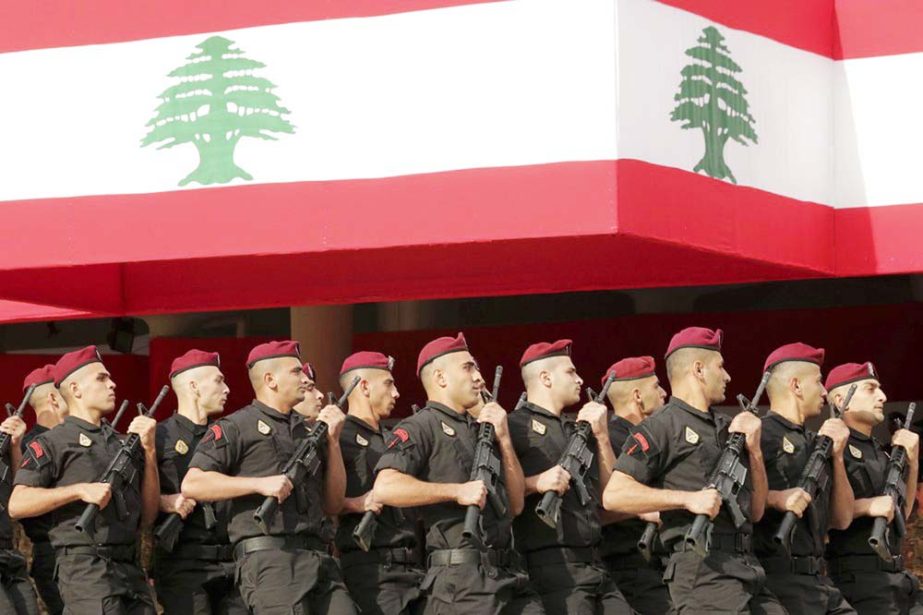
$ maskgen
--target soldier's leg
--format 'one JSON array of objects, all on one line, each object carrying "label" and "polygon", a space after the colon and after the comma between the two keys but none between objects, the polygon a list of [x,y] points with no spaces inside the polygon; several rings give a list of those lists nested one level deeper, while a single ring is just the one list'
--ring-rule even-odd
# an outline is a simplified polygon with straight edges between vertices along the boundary
[{"label": "soldier's leg", "polygon": [[[209,578],[207,562],[202,562],[179,560],[158,561],[154,572],[156,595],[165,615],[212,615],[211,597],[205,587],[205,583]],[[203,570],[198,570],[196,564],[200,564]]]},{"label": "soldier's leg", "polygon": [[329,613],[342,613],[346,615],[354,615],[357,611],[344,582],[337,561],[327,554],[319,551],[306,551],[298,561],[300,574],[313,575],[316,580],[314,585],[307,597],[306,603],[310,608],[305,611],[306,615],[319,615]]},{"label": "soldier's leg", "polygon": [[156,615],[157,610],[151,589],[140,566],[132,562],[113,561],[110,567],[110,574],[119,581],[118,591],[126,607],[126,612],[132,615]]},{"label": "soldier's leg", "polygon": [[664,578],[667,583],[676,612],[687,615],[748,612],[751,596],[742,580],[728,575],[723,570],[734,556],[719,552],[711,552],[707,558],[703,558],[690,551],[673,554],[668,562]]},{"label": "soldier's leg", "polygon": [[412,613],[414,607],[420,600],[421,593],[419,588],[423,577],[423,570],[399,564],[386,565],[376,562],[351,566],[343,570],[344,580],[351,596],[362,614],[395,614]]},{"label": "soldier's leg", "polygon": [[890,580],[891,573],[881,572],[846,572],[833,577],[834,582],[848,602],[860,615],[897,615],[902,613],[901,605],[896,603]]},{"label": "soldier's leg", "polygon": [[504,615],[516,613],[535,613],[535,607],[531,606],[538,598],[527,589],[528,580],[524,574],[516,575],[494,567],[486,567],[476,564],[463,564],[451,566],[431,566],[421,588],[427,593],[425,614],[430,615],[466,615],[470,613],[489,615]]},{"label": "soldier's leg", "polygon": [[218,564],[221,574],[209,582],[207,589],[211,598],[212,607],[214,615],[248,615],[250,611],[245,604],[235,581],[235,568],[233,562],[222,562]]},{"label": "soldier's leg", "polygon": [[49,615],[59,615],[63,612],[64,606],[54,577],[56,561],[54,548],[47,542],[33,543],[33,556],[30,575],[34,581],[39,596],[44,604]]},{"label": "soldier's leg", "polygon": [[282,550],[275,549],[254,552],[244,555],[237,563],[237,580],[241,595],[248,608],[253,612],[268,615],[291,615],[293,608],[305,601],[309,589],[314,585],[316,575],[304,576],[298,575],[300,550]]},{"label": "soldier's leg", "polygon": [[69,615],[89,615],[95,613],[122,615],[126,612],[119,596],[113,594],[106,561],[94,554],[80,553],[57,553],[57,576],[59,589],[65,605],[65,613]]},{"label": "soldier's leg", "polygon": [[0,612],[9,612],[18,615],[35,615],[39,614],[37,599],[27,572],[27,566],[25,558],[17,551],[5,550],[0,553],[0,582],[2,582],[2,589],[10,608],[5,611],[0,609]]},{"label": "soldier's leg", "polygon": [[610,576],[631,607],[641,615],[660,615],[670,612],[672,605],[669,592],[663,581],[663,571],[646,565],[630,569],[609,567]]}]

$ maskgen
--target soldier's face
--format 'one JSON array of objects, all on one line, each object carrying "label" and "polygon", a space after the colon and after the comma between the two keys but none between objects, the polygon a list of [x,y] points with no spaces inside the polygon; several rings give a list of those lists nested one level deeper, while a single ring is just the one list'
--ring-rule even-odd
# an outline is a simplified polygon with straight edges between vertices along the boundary
[{"label": "soldier's face", "polygon": [[201,377],[196,381],[199,398],[198,399],[201,408],[204,409],[207,415],[220,414],[224,409],[229,392],[229,388],[226,383],[223,374],[218,367],[210,366],[203,369]]},{"label": "soldier's face", "polygon": [[322,407],[324,399],[324,394],[319,389],[314,381],[308,378],[304,400],[295,406],[294,410],[303,416],[312,419],[316,419]]},{"label": "soldier's face", "polygon": [[578,403],[580,400],[581,388],[584,382],[578,373],[570,357],[554,357],[549,366],[549,373],[551,377],[552,389],[559,403],[566,407]]},{"label": "soldier's face", "polygon": [[812,365],[807,369],[807,373],[800,379],[802,390],[803,400],[805,411],[805,417],[812,417],[820,414],[826,399],[827,390],[823,387],[821,372],[819,366]]},{"label": "soldier's face", "polygon": [[657,375],[643,379],[639,387],[639,391],[641,395],[644,416],[648,416],[665,404],[667,395],[665,391],[660,384]]},{"label": "soldier's face", "polygon": [[115,391],[116,385],[111,376],[102,363],[94,363],[80,369],[83,373],[75,374],[82,406],[87,409],[95,410],[107,415],[115,409],[116,399]]},{"label": "soldier's face", "polygon": [[[871,378],[857,383],[857,389],[850,402],[848,411],[853,417],[870,424],[876,425],[884,421],[884,404],[887,398],[879,383]],[[840,387],[840,397],[845,396],[848,386]]]},{"label": "soldier's face", "polygon": [[480,392],[484,385],[484,381],[476,362],[470,353],[465,351],[448,354],[442,357],[442,370],[446,391],[455,404],[464,409],[472,408],[478,403]]},{"label": "soldier's face", "polygon": [[390,372],[382,370],[369,370],[369,376],[367,380],[369,388],[369,399],[370,405],[374,413],[380,418],[386,418],[391,415],[398,399],[399,395],[393,376]]},{"label": "soldier's face", "polygon": [[710,352],[708,358],[705,360],[703,373],[705,378],[706,395],[708,396],[710,404],[715,404],[723,402],[726,397],[726,387],[731,379],[724,366],[724,361],[722,355],[717,352]]},{"label": "soldier's face", "polygon": [[277,368],[274,372],[276,384],[276,392],[283,401],[289,404],[292,408],[304,400],[307,394],[309,380],[300,361],[293,357],[286,357],[279,360]]}]

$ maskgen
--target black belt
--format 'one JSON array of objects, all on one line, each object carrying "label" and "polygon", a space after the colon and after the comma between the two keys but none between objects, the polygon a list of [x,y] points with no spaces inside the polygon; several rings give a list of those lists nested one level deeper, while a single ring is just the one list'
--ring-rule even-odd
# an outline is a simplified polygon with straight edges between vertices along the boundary
[{"label": "black belt", "polygon": [[633,570],[641,568],[650,568],[659,570],[663,568],[660,554],[655,554],[650,562],[646,561],[638,552],[624,554],[609,554],[603,558],[608,568],[615,571],[629,570]]},{"label": "black belt", "polygon": [[356,550],[341,553],[340,558],[341,568],[345,569],[353,566],[379,563],[387,565],[397,564],[402,565],[422,567],[423,559],[418,549],[408,548],[382,548],[380,549],[373,549],[368,552]]},{"label": "black belt", "polygon": [[525,554],[525,558],[526,564],[529,568],[533,567],[569,563],[587,563],[600,561],[599,553],[597,549],[592,547],[572,548],[552,547],[529,552]]},{"label": "black belt", "polygon": [[[717,551],[729,553],[748,554],[752,552],[752,535],[743,533],[713,533],[708,538],[707,549],[710,551]],[[682,552],[694,549],[691,545],[687,545],[684,539],[680,539],[674,545],[675,552]]]},{"label": "black belt", "polygon": [[175,548],[170,557],[172,559],[192,559],[212,561],[231,561],[233,558],[233,548],[230,544],[220,545],[189,544],[187,545],[179,545]]},{"label": "black belt", "polygon": [[824,562],[823,558],[814,556],[796,556],[789,558],[782,556],[771,556],[773,557],[759,558],[764,569],[767,574],[788,573],[812,575],[822,574],[824,569]]},{"label": "black belt", "polygon": [[475,549],[444,549],[431,552],[428,558],[428,566],[447,566],[471,564],[488,564],[495,567],[506,567],[511,565],[516,561],[514,552],[509,549],[489,549],[482,551]]},{"label": "black belt", "polygon": [[903,555],[896,555],[891,562],[886,562],[876,555],[849,555],[828,559],[829,570],[831,575],[838,575],[853,572],[871,572],[875,571],[892,572],[901,572],[904,568]]},{"label": "black belt", "polygon": [[238,542],[233,548],[233,556],[236,561],[250,553],[267,550],[313,550],[325,552],[327,548],[325,543],[316,537],[299,535],[288,535],[286,536],[262,536],[244,539]]},{"label": "black belt", "polygon": [[77,554],[90,555],[95,555],[105,559],[123,562],[134,562],[136,553],[135,545],[76,545],[72,546],[65,546],[58,549],[63,555]]}]

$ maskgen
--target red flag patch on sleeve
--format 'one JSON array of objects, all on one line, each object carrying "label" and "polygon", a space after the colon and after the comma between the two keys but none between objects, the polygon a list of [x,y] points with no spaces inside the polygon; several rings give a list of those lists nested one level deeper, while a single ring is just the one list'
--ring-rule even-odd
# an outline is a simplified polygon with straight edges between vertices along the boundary
[{"label": "red flag patch on sleeve", "polygon": [[[650,447],[648,440],[641,432],[634,432],[632,436],[633,441],[626,441],[626,444],[627,448],[624,452],[629,456],[639,451],[646,454]],[[627,446],[629,442],[631,446]]]},{"label": "red flag patch on sleeve", "polygon": [[223,432],[221,426],[217,424],[209,426],[215,440],[221,440],[223,436]]},{"label": "red flag patch on sleeve", "polygon": [[31,441],[29,446],[33,453],[36,459],[38,459],[44,456],[44,451],[40,443],[36,441]]},{"label": "red flag patch on sleeve", "polygon": [[389,442],[388,447],[389,449],[398,444],[407,442],[409,439],[409,435],[407,431],[402,428],[398,428],[393,431],[392,436],[392,440]]}]

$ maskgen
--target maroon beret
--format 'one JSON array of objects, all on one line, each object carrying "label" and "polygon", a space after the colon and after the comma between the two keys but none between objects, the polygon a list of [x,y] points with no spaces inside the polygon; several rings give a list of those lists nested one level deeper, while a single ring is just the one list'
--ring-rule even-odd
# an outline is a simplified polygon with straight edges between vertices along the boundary
[{"label": "maroon beret", "polygon": [[721,329],[712,330],[707,328],[697,327],[690,327],[680,331],[673,336],[670,342],[664,358],[668,357],[678,349],[690,347],[699,348],[721,352],[721,348],[723,339],[723,333]]},{"label": "maroon beret", "polygon": [[532,362],[543,359],[556,356],[571,356],[572,339],[563,339],[552,343],[541,342],[530,345],[524,352],[519,363],[520,367]]},{"label": "maroon beret", "polygon": [[361,351],[353,354],[346,358],[343,363],[340,370],[340,376],[355,369],[378,369],[391,371],[394,362],[393,358],[387,356],[379,352],[365,351]]},{"label": "maroon beret", "polygon": [[172,362],[169,375],[170,380],[181,372],[194,368],[204,366],[209,366],[220,367],[220,359],[218,353],[192,349],[177,358]]},{"label": "maroon beret", "polygon": [[829,391],[835,388],[855,382],[868,379],[879,380],[877,372],[874,366],[871,362],[860,363],[848,363],[836,366],[829,373],[826,379],[825,388]]},{"label": "maroon beret", "polygon": [[303,370],[310,380],[316,381],[316,372],[314,366],[309,362],[305,362],[303,365]]},{"label": "maroon beret", "polygon": [[23,391],[24,391],[33,385],[37,386],[54,382],[54,364],[48,364],[33,370],[25,377],[23,384]]},{"label": "maroon beret", "polygon": [[96,346],[91,345],[79,350],[67,353],[60,357],[54,366],[53,371],[55,386],[60,386],[61,382],[71,374],[82,367],[97,362],[102,363],[102,359]]},{"label": "maroon beret", "polygon": [[646,378],[655,375],[655,368],[656,366],[654,358],[650,356],[643,356],[641,357],[632,357],[623,359],[613,364],[601,378],[601,383],[604,385],[610,374],[615,373],[615,381],[625,381]]},{"label": "maroon beret", "polygon": [[417,366],[417,375],[419,376],[423,368],[429,363],[441,356],[452,353],[468,350],[464,334],[460,332],[455,338],[449,337],[441,337],[427,343],[421,350],[418,357]]},{"label": "maroon beret", "polygon": [[770,354],[765,361],[763,371],[768,371],[777,365],[784,362],[797,361],[813,363],[822,367],[825,356],[825,351],[821,348],[816,348],[800,342],[796,342],[779,347]]},{"label": "maroon beret", "polygon": [[260,361],[268,359],[284,357],[292,357],[301,360],[299,343],[291,340],[273,341],[257,345],[250,352],[247,358],[246,363],[248,369],[252,368],[254,364]]}]

